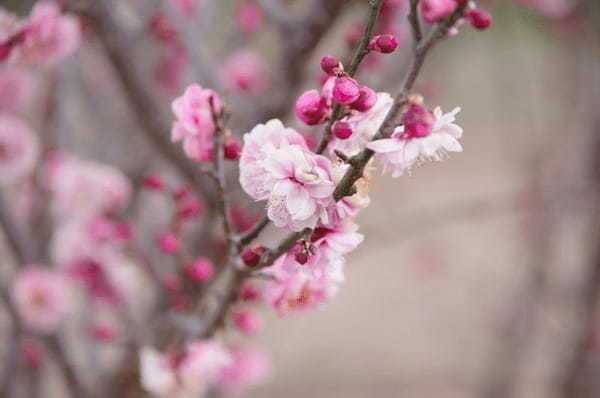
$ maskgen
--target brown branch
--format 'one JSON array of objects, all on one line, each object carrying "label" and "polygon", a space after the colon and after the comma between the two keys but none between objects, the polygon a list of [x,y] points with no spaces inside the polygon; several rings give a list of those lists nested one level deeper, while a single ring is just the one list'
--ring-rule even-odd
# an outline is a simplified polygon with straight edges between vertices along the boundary
[{"label": "brown branch", "polygon": [[410,9],[409,13],[408,18],[410,24],[415,46],[422,40],[422,34],[421,25],[419,19],[418,10],[419,0],[410,0]]}]

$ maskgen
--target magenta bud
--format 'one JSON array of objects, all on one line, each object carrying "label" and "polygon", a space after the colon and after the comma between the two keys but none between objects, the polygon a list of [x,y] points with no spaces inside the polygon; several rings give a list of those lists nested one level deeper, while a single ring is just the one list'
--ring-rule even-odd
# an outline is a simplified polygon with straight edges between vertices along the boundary
[{"label": "magenta bud", "polygon": [[349,123],[346,122],[336,121],[332,127],[332,131],[334,135],[338,138],[343,140],[349,138],[353,133],[353,131]]},{"label": "magenta bud", "polygon": [[360,87],[358,83],[353,79],[348,77],[340,77],[336,79],[335,84],[333,90],[333,97],[338,103],[346,105],[352,103],[358,99],[360,95]]},{"label": "magenta bud", "polygon": [[239,159],[242,149],[242,145],[239,139],[235,137],[229,135],[225,138],[224,149],[224,155],[225,159],[235,161]]},{"label": "magenta bud", "polygon": [[263,246],[259,246],[254,248],[247,248],[242,252],[241,256],[244,263],[247,267],[252,268],[256,267],[260,262],[261,258],[263,254],[267,249]]},{"label": "magenta bud", "polygon": [[377,100],[377,95],[375,91],[370,88],[366,86],[362,86],[360,90],[359,98],[354,102],[350,106],[351,108],[360,112],[365,112],[371,109],[375,104]]},{"label": "magenta bud", "polygon": [[465,15],[471,25],[476,29],[480,30],[484,30],[488,28],[492,25],[493,20],[491,15],[487,11],[479,9],[472,9],[467,11]]},{"label": "magenta bud", "polygon": [[180,242],[176,235],[172,233],[165,233],[158,238],[158,243],[162,251],[168,254],[175,254],[180,250],[181,246]]},{"label": "magenta bud", "polygon": [[188,276],[193,280],[200,283],[204,282],[212,278],[214,274],[214,265],[211,260],[203,257],[200,257],[193,262],[186,270]]},{"label": "magenta bud", "polygon": [[412,103],[403,117],[404,133],[410,137],[417,138],[428,136],[432,131],[435,121],[435,117],[432,112],[419,104]]},{"label": "magenta bud", "polygon": [[332,56],[325,56],[321,59],[320,63],[321,69],[327,74],[332,76],[337,74],[338,72],[342,70],[342,67],[338,59]]},{"label": "magenta bud", "polygon": [[384,34],[373,37],[369,44],[368,49],[372,51],[379,52],[384,54],[388,54],[394,52],[398,46],[398,42],[394,35],[388,34]]},{"label": "magenta bud", "polygon": [[317,90],[309,90],[302,94],[298,99],[296,103],[296,114],[301,121],[308,125],[316,125],[324,122],[328,107],[326,102]]}]

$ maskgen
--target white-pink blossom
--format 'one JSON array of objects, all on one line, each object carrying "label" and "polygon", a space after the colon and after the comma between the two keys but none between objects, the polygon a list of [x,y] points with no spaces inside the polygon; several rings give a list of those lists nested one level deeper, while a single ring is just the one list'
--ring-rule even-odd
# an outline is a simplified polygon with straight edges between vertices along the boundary
[{"label": "white-pink blossom", "polygon": [[75,51],[81,42],[81,29],[79,21],[75,16],[62,13],[58,4],[53,1],[48,0],[44,0],[36,3],[26,23],[25,30],[26,33],[24,41],[19,48],[19,57],[27,62],[51,65],[60,61]]},{"label": "white-pink blossom", "polygon": [[217,381],[224,369],[231,364],[232,360],[230,353],[218,342],[213,340],[201,340],[190,343],[182,353],[162,353],[151,347],[145,347],[140,350],[141,384],[149,392],[161,398],[194,398],[200,396]]},{"label": "white-pink blossom", "polygon": [[187,88],[182,96],[174,100],[172,105],[172,109],[177,119],[172,127],[171,138],[173,142],[183,141],[184,151],[188,157],[197,161],[205,162],[209,162],[213,160],[214,145],[213,138],[215,130],[211,106],[214,106],[214,112],[220,112],[222,108],[222,102],[216,93],[212,90],[203,88],[197,84],[193,84]]},{"label": "white-pink blossom", "polygon": [[331,163],[329,159],[315,154],[300,146],[292,145],[280,149],[270,154],[264,162],[264,167],[267,172],[267,178],[272,188],[268,199],[267,210],[268,217],[279,227],[297,231],[307,228],[315,227],[319,218],[326,216],[325,208],[332,202],[332,194],[335,188],[331,174]]},{"label": "white-pink blossom", "polygon": [[52,206],[56,216],[85,217],[95,216],[105,213],[112,213],[123,209],[128,203],[131,193],[131,184],[125,175],[119,170],[111,166],[95,162],[82,160],[66,156],[59,161],[53,164],[49,182],[52,193]]},{"label": "white-pink blossom", "polygon": [[38,332],[49,333],[56,329],[69,313],[69,288],[68,281],[60,274],[47,268],[39,266],[28,266],[17,274],[13,287],[13,299],[18,312],[26,326]]},{"label": "white-pink blossom", "polygon": [[[314,257],[319,265],[302,266],[294,265],[291,254],[287,254],[276,261],[274,265],[263,271],[273,278],[266,283],[263,297],[267,303],[274,307],[279,315],[297,314],[318,308],[328,302],[337,294],[340,284],[344,281],[343,266],[343,259],[338,256],[329,259],[324,256]],[[326,266],[319,261],[327,259]]]},{"label": "white-pink blossom", "polygon": [[440,161],[446,152],[462,152],[462,147],[459,142],[463,132],[462,128],[454,123],[456,114],[461,110],[457,107],[451,112],[444,114],[438,106],[433,113],[435,120],[432,129],[425,136],[416,137],[405,133],[404,126],[399,126],[394,132],[390,138],[377,140],[368,144],[368,148],[376,152],[376,158],[383,164],[384,172],[391,172],[393,177],[399,176],[419,162],[427,160]]},{"label": "white-pink blossom", "polygon": [[272,190],[264,164],[270,154],[283,147],[291,145],[298,145],[306,148],[306,143],[304,137],[292,128],[286,128],[280,120],[274,119],[264,124],[259,124],[243,137],[244,143],[240,159],[240,184],[247,194],[256,200],[267,200]]},{"label": "white-pink blossom", "polygon": [[4,65],[0,67],[0,112],[5,111],[13,113],[20,112],[30,104],[35,90],[36,83],[31,73],[26,69],[22,67],[13,65]]},{"label": "white-pink blossom", "polygon": [[39,157],[39,143],[38,138],[25,122],[13,116],[6,114],[0,114],[0,184],[9,184],[17,181],[25,177],[32,172]]}]

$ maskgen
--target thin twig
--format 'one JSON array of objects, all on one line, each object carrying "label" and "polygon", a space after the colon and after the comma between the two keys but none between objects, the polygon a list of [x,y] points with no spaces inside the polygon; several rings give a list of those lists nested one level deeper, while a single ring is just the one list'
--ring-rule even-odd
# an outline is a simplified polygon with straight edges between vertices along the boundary
[{"label": "thin twig", "polygon": [[415,46],[422,41],[422,34],[421,25],[419,20],[418,9],[419,0],[410,0],[410,9],[408,19],[410,23]]},{"label": "thin twig", "polygon": [[[357,73],[358,68],[364,59],[370,52],[368,46],[371,39],[374,28],[384,0],[369,0],[370,7],[367,19],[367,25],[353,59],[348,70],[348,74],[351,78]],[[340,103],[335,105],[332,115],[326,127],[325,132],[318,146],[316,153],[320,154],[323,153],[330,141],[332,134],[332,127],[335,122],[341,118],[343,107]]]}]

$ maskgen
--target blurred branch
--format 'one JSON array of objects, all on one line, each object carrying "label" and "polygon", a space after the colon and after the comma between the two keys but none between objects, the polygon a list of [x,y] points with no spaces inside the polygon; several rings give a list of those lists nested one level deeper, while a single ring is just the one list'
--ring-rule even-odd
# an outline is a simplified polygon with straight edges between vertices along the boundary
[{"label": "blurred branch", "polygon": [[32,239],[26,239],[13,216],[14,212],[9,209],[1,193],[0,194],[0,224],[5,236],[7,242],[17,263],[18,267],[24,266],[34,261],[34,254],[32,249],[28,243]]}]

